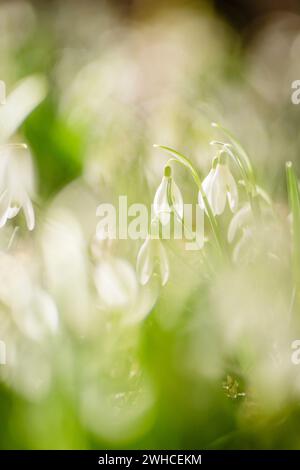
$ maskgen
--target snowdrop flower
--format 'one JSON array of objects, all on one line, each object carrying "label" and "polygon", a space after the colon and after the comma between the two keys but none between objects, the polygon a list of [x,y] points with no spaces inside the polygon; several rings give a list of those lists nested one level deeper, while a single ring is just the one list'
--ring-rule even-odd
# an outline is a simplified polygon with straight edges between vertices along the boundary
[{"label": "snowdrop flower", "polygon": [[170,215],[173,210],[174,214],[181,219],[183,218],[183,200],[181,192],[171,175],[171,166],[166,166],[164,170],[164,175],[155,195],[153,204],[154,212],[164,226],[170,222]]},{"label": "snowdrop flower", "polygon": [[140,249],[137,258],[137,266],[136,266],[138,278],[141,284],[143,285],[147,284],[153,275],[157,268],[158,268],[161,280],[163,286],[167,283],[169,276],[169,265],[167,255],[162,243],[159,239],[152,239],[149,234]]},{"label": "snowdrop flower", "polygon": [[[203,190],[205,193],[214,215],[219,215],[224,212],[226,204],[226,200],[228,200],[229,206],[232,212],[234,212],[238,205],[238,192],[237,185],[226,163],[223,162],[221,158],[224,152],[221,152],[213,164],[213,167],[202,183]],[[201,208],[205,210],[205,205],[201,194],[199,191],[198,201]]]},{"label": "snowdrop flower", "polygon": [[7,220],[16,216],[22,207],[24,212],[27,226],[29,230],[33,230],[35,223],[35,217],[33,207],[29,196],[33,193],[34,179],[32,163],[26,144],[13,144],[11,145],[6,145],[0,149],[0,228],[6,224]]}]

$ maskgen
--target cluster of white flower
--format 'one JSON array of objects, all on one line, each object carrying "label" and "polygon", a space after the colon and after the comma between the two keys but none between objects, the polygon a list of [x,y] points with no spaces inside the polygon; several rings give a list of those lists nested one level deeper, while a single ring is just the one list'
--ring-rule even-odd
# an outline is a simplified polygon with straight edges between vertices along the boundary
[{"label": "cluster of white flower", "polygon": [[[251,215],[251,208],[249,203],[238,210],[239,206],[239,200],[238,187],[236,181],[231,172],[228,162],[227,148],[225,144],[213,160],[211,169],[199,188],[198,199],[199,207],[208,214],[209,209],[212,217],[220,216],[225,210],[227,200],[230,210],[235,214],[229,226],[228,240],[231,244],[238,230],[241,228],[247,233],[246,225]],[[155,217],[151,224],[164,226],[171,223],[171,214],[183,223],[184,211],[183,197],[179,188],[172,177],[171,167],[167,165],[164,170],[164,174],[161,182],[155,194],[153,204]],[[161,240],[158,236],[154,237],[149,234],[147,238],[139,250],[137,258],[137,272],[141,285],[147,284],[154,273],[159,272],[162,285],[165,285],[169,278],[170,269],[166,252]],[[159,229],[154,232],[159,234]]]},{"label": "cluster of white flower", "polygon": [[159,231],[159,222],[163,225],[170,224],[172,213],[178,220],[182,221],[183,217],[183,200],[181,192],[174,180],[171,173],[171,166],[166,166],[164,170],[164,174],[161,182],[155,194],[153,204],[154,214],[154,218],[151,222],[151,228],[150,233],[141,247],[138,253],[137,260],[137,272],[140,283],[144,285],[148,283],[154,273],[158,272],[163,286],[166,284],[169,278],[169,265],[166,251],[158,235]]}]

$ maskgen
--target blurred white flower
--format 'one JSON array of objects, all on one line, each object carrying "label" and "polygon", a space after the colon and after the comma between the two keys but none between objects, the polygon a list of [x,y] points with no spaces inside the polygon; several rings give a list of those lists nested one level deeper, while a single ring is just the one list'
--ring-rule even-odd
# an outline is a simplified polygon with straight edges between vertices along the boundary
[{"label": "blurred white flower", "polygon": [[47,84],[45,80],[42,76],[35,75],[27,77],[17,84],[14,90],[7,96],[5,105],[0,107],[0,143],[3,144],[7,142],[27,117],[41,102],[45,98],[47,91]]},{"label": "blurred white flower", "polygon": [[[203,190],[205,193],[214,215],[219,215],[224,212],[226,204],[226,200],[228,200],[229,206],[232,212],[234,212],[238,205],[238,192],[237,185],[227,165],[223,163],[217,163],[215,168],[212,168],[202,183]],[[199,191],[198,200],[199,204],[202,209],[205,209],[205,205],[201,194]]]},{"label": "blurred white flower", "polygon": [[24,212],[27,226],[29,230],[33,230],[35,223],[35,216],[30,196],[33,192],[34,180],[33,168],[31,158],[26,145],[23,144],[4,145],[0,150],[0,228],[6,224],[7,220],[16,216],[22,207]]},{"label": "blurred white flower", "polygon": [[6,253],[0,252],[0,303],[10,314],[8,321],[12,321],[13,327],[17,326],[20,333],[28,338],[37,341],[43,340],[49,334],[57,332],[59,321],[58,313],[54,299],[32,279],[26,267],[18,257]]},{"label": "blurred white flower", "polygon": [[138,289],[138,285],[135,272],[130,263],[125,260],[118,258],[110,257],[96,265],[94,277],[95,283],[100,299],[107,308],[119,310],[129,308],[136,300]]},{"label": "blurred white flower", "polygon": [[97,264],[94,274],[94,280],[102,307],[107,310],[117,312],[121,314],[121,320],[123,324],[135,324],[143,320],[151,311],[158,295],[158,289],[154,285],[139,286],[136,273],[132,266],[127,260],[107,255],[105,260],[103,260]]},{"label": "blurred white flower", "polygon": [[[63,317],[64,321],[72,331],[77,335],[85,335],[94,331],[94,319],[90,292],[88,262],[86,254],[86,243],[82,229],[78,220],[70,210],[58,206],[58,202],[54,201],[50,209],[45,215],[45,220],[42,230],[42,235],[40,239],[43,258],[43,271],[44,277],[48,290],[53,297]],[[80,289],[75,287],[80,285]]]},{"label": "blurred white flower", "polygon": [[257,255],[256,248],[254,243],[255,239],[253,230],[248,227],[243,229],[242,234],[240,238],[236,244],[233,251],[232,258],[235,263],[248,263],[252,261]]},{"label": "blurred white flower", "polygon": [[234,215],[229,225],[227,237],[229,243],[232,243],[237,236],[237,234],[240,230],[241,235],[233,250],[233,260],[235,263],[240,262],[248,262],[255,256],[253,243],[254,239],[254,222],[250,203],[247,203],[239,209]]},{"label": "blurred white flower", "polygon": [[228,240],[231,244],[236,236],[238,230],[245,227],[247,225],[252,222],[252,213],[250,203],[246,203],[243,207],[236,212],[231,221],[229,225],[228,232]]},{"label": "blurred white flower", "polygon": [[152,239],[149,234],[138,253],[137,260],[137,266],[136,266],[138,278],[141,284],[143,285],[147,284],[157,268],[159,272],[161,280],[162,285],[166,284],[169,278],[169,265],[167,255],[162,243],[159,239]]},{"label": "blurred white flower", "polygon": [[175,215],[181,219],[183,218],[183,200],[181,192],[171,175],[171,169],[168,165],[165,169],[164,175],[155,195],[153,205],[155,215],[157,216],[163,225],[169,224],[170,219],[170,215],[173,211]]},{"label": "blurred white flower", "polygon": [[245,203],[234,215],[229,225],[227,237],[230,244],[236,239],[238,239],[233,251],[233,262],[240,262],[249,263],[259,256],[267,255],[267,257],[274,260],[280,258],[280,245],[282,242],[282,236],[280,228],[275,222],[272,210],[268,205],[260,206],[262,217],[256,220],[253,213],[250,203]]},{"label": "blurred white flower", "polygon": [[44,290],[37,286],[33,286],[30,302],[26,309],[22,311],[13,311],[15,320],[22,332],[32,339],[38,341],[44,340],[47,335],[57,333],[59,325],[59,314],[55,303],[52,297]]}]

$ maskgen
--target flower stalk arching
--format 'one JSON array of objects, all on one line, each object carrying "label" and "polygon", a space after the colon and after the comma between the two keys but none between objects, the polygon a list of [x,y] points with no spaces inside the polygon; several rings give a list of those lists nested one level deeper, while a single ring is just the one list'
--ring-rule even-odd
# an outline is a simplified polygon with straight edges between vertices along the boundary
[{"label": "flower stalk arching", "polygon": [[251,177],[248,172],[240,158],[233,152],[231,144],[219,141],[212,141],[210,145],[218,145],[222,146],[223,151],[227,153],[228,155],[238,167],[242,177],[249,202],[253,212],[256,216],[257,219],[260,218],[260,207],[258,199],[259,193],[259,189],[255,181],[254,175],[253,171]]},{"label": "flower stalk arching", "polygon": [[213,121],[212,126],[221,130],[231,141],[235,147],[237,151],[240,165],[242,165],[246,172],[248,176],[249,180],[252,183],[254,190],[256,186],[255,180],[256,182],[254,171],[249,157],[247,153],[243,147],[237,139],[233,136],[231,132],[224,127],[219,124],[219,123],[214,122]]},{"label": "flower stalk arching", "polygon": [[[220,215],[224,212],[227,201],[232,212],[235,212],[238,206],[238,189],[235,181],[226,162],[227,158],[226,152],[222,149],[213,160],[212,168],[202,183],[202,187],[206,195],[214,215]],[[205,209],[201,193],[198,194],[199,206]]]},{"label": "flower stalk arching", "polygon": [[154,147],[159,148],[164,151],[172,155],[173,159],[180,163],[185,167],[189,169],[199,191],[202,197],[205,208],[214,236],[218,249],[221,255],[224,255],[225,252],[222,238],[220,232],[218,224],[208,200],[205,192],[203,189],[201,180],[198,174],[191,161],[186,157],[182,154],[171,148],[167,146],[159,145],[155,144]]},{"label": "flower stalk arching", "polygon": [[233,136],[231,132],[221,125],[219,123],[213,122],[212,127],[219,129],[229,138],[233,145],[236,151],[236,153],[232,151],[232,145],[230,144],[218,141],[213,141],[212,144],[221,145],[238,167],[240,171],[245,182],[246,190],[251,207],[257,219],[261,218],[260,217],[260,207],[259,202],[257,196],[257,187],[255,174],[249,157],[247,153],[243,147],[237,139]]}]

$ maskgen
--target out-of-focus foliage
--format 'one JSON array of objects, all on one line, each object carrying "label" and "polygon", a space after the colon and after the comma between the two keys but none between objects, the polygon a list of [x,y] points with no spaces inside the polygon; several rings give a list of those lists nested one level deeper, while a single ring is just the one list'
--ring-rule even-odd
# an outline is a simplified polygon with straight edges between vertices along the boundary
[{"label": "out-of-focus foliage", "polygon": [[[270,17],[257,26],[252,40],[245,49],[236,34],[207,2],[197,9],[170,6],[147,16],[126,21],[104,2],[43,2],[42,6],[23,1],[0,2],[0,79],[6,82],[8,95],[19,81],[30,76],[42,76],[48,88],[47,95],[10,138],[11,142],[25,141],[31,150],[37,173],[37,189],[35,197],[36,227],[33,233],[27,233],[21,216],[0,230],[0,336],[7,344],[7,365],[0,365],[0,447],[9,448],[300,448],[299,425],[300,368],[290,362],[290,342],[297,337],[299,321],[294,307],[284,161],[291,160],[299,174],[299,138],[300,110],[290,102],[291,82],[300,77],[300,18],[291,14]],[[161,177],[167,157],[152,144],[165,144],[190,156],[202,177],[208,173],[215,150],[208,142],[226,139],[220,130],[210,127],[213,120],[232,130],[250,154],[258,182],[272,197],[274,214],[255,230],[254,252],[246,255],[248,262],[235,265],[215,261],[213,254],[204,260],[198,252],[185,252],[181,242],[166,243],[171,273],[169,283],[162,289],[155,278],[146,287],[139,286],[134,267],[141,241],[121,240],[104,247],[95,243],[96,207],[101,202],[117,203],[119,194],[127,194],[129,203],[142,202],[150,205]],[[177,182],[187,202],[197,201],[197,190],[188,174],[181,167],[175,169]],[[219,225],[225,244],[231,256],[227,233],[230,216],[228,209]]]}]

